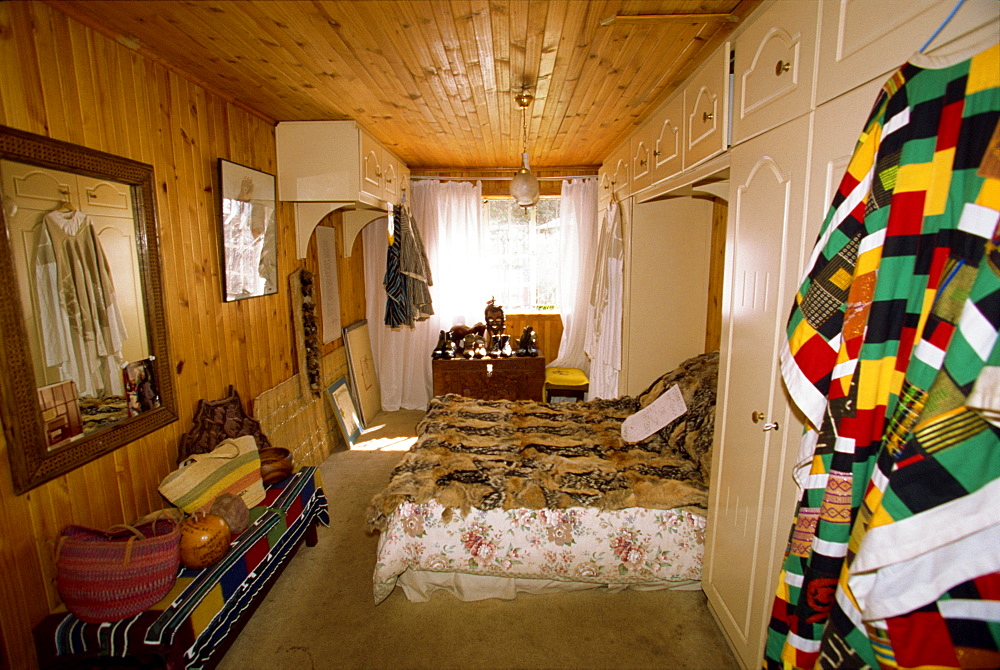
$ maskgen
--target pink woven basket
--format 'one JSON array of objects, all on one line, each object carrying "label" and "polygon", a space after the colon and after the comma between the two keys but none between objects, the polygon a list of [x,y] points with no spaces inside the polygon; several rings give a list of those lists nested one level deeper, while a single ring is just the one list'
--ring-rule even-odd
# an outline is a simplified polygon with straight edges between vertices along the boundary
[{"label": "pink woven basket", "polygon": [[69,611],[82,621],[90,623],[112,622],[138,614],[163,598],[175,583],[179,566],[179,525],[173,518],[160,518],[135,526],[115,526],[106,531],[73,525],[67,526],[61,531],[56,560],[58,592]]}]

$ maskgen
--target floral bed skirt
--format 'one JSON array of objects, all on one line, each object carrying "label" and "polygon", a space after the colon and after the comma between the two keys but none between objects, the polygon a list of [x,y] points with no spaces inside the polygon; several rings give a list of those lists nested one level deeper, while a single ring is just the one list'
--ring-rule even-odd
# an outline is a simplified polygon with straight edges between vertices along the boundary
[{"label": "floral bed skirt", "polygon": [[[498,581],[479,580],[477,589],[466,589],[470,582],[466,575],[489,577],[527,586],[515,590],[532,592],[530,579],[548,582],[543,590],[552,590],[564,583],[568,590],[584,586],[618,588],[689,588],[700,583],[706,519],[703,515],[683,508],[665,510],[638,508],[604,511],[594,508],[481,510],[474,508],[464,516],[456,512],[448,518],[443,507],[434,500],[421,504],[403,502],[395,509],[380,537],[374,577],[374,602],[379,603],[392,592],[401,574],[459,573],[462,579],[432,578],[432,589],[445,588],[464,600],[491,597],[512,597],[510,583],[500,588]],[[426,600],[426,590],[406,588],[410,600]],[[484,592],[482,584],[498,584],[497,593]]]}]

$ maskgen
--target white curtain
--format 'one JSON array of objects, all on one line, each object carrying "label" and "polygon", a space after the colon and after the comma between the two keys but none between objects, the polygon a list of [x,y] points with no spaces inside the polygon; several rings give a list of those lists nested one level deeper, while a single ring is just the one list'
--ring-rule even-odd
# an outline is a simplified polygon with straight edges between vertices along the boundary
[{"label": "white curtain", "polygon": [[590,362],[585,352],[586,327],[591,288],[593,283],[598,229],[597,211],[598,199],[598,180],[592,178],[562,181],[560,211],[560,223],[563,241],[559,277],[560,299],[557,308],[561,316],[563,329],[557,357],[548,366],[579,368],[589,375]]},{"label": "white curtain", "polygon": [[430,289],[435,314],[411,328],[404,327],[393,330],[384,324],[386,295],[383,283],[388,242],[388,220],[384,217],[364,228],[365,271],[367,314],[374,358],[379,377],[383,410],[425,409],[432,395],[431,355],[441,330],[447,330],[456,324],[472,324],[482,320],[481,306],[485,306],[489,296],[485,295],[481,278],[480,235],[482,190],[480,183],[421,181],[412,182],[411,194],[413,222],[419,229],[424,242],[434,282]]},{"label": "white curtain", "polygon": [[603,216],[596,255],[595,272],[588,309],[585,350],[591,360],[589,398],[614,398],[618,396],[618,382],[621,358],[623,280],[623,244],[621,215],[619,202],[611,202]]}]

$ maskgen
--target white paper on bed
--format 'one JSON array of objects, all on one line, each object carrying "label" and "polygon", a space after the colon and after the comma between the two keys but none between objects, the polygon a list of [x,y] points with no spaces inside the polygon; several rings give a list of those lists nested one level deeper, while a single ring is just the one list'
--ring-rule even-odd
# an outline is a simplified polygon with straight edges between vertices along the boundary
[{"label": "white paper on bed", "polygon": [[627,442],[634,443],[646,438],[664,427],[687,411],[686,405],[679,387],[675,384],[666,391],[651,404],[626,418],[622,424],[621,431],[623,439]]}]

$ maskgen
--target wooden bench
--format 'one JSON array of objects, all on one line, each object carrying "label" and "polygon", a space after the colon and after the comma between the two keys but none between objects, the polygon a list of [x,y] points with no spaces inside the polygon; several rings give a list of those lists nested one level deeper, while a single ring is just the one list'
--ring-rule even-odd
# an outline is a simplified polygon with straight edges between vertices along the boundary
[{"label": "wooden bench", "polygon": [[140,614],[117,622],[98,624],[84,623],[68,612],[57,612],[48,616],[35,628],[34,635],[41,668],[158,667],[173,668],[214,667],[267,593],[302,542],[310,546],[316,545],[316,523],[328,524],[327,502],[316,467],[306,467],[282,481],[267,488],[265,500],[251,510],[251,525],[232,541],[229,552],[218,564],[202,569],[181,568],[173,590],[158,603]]}]

